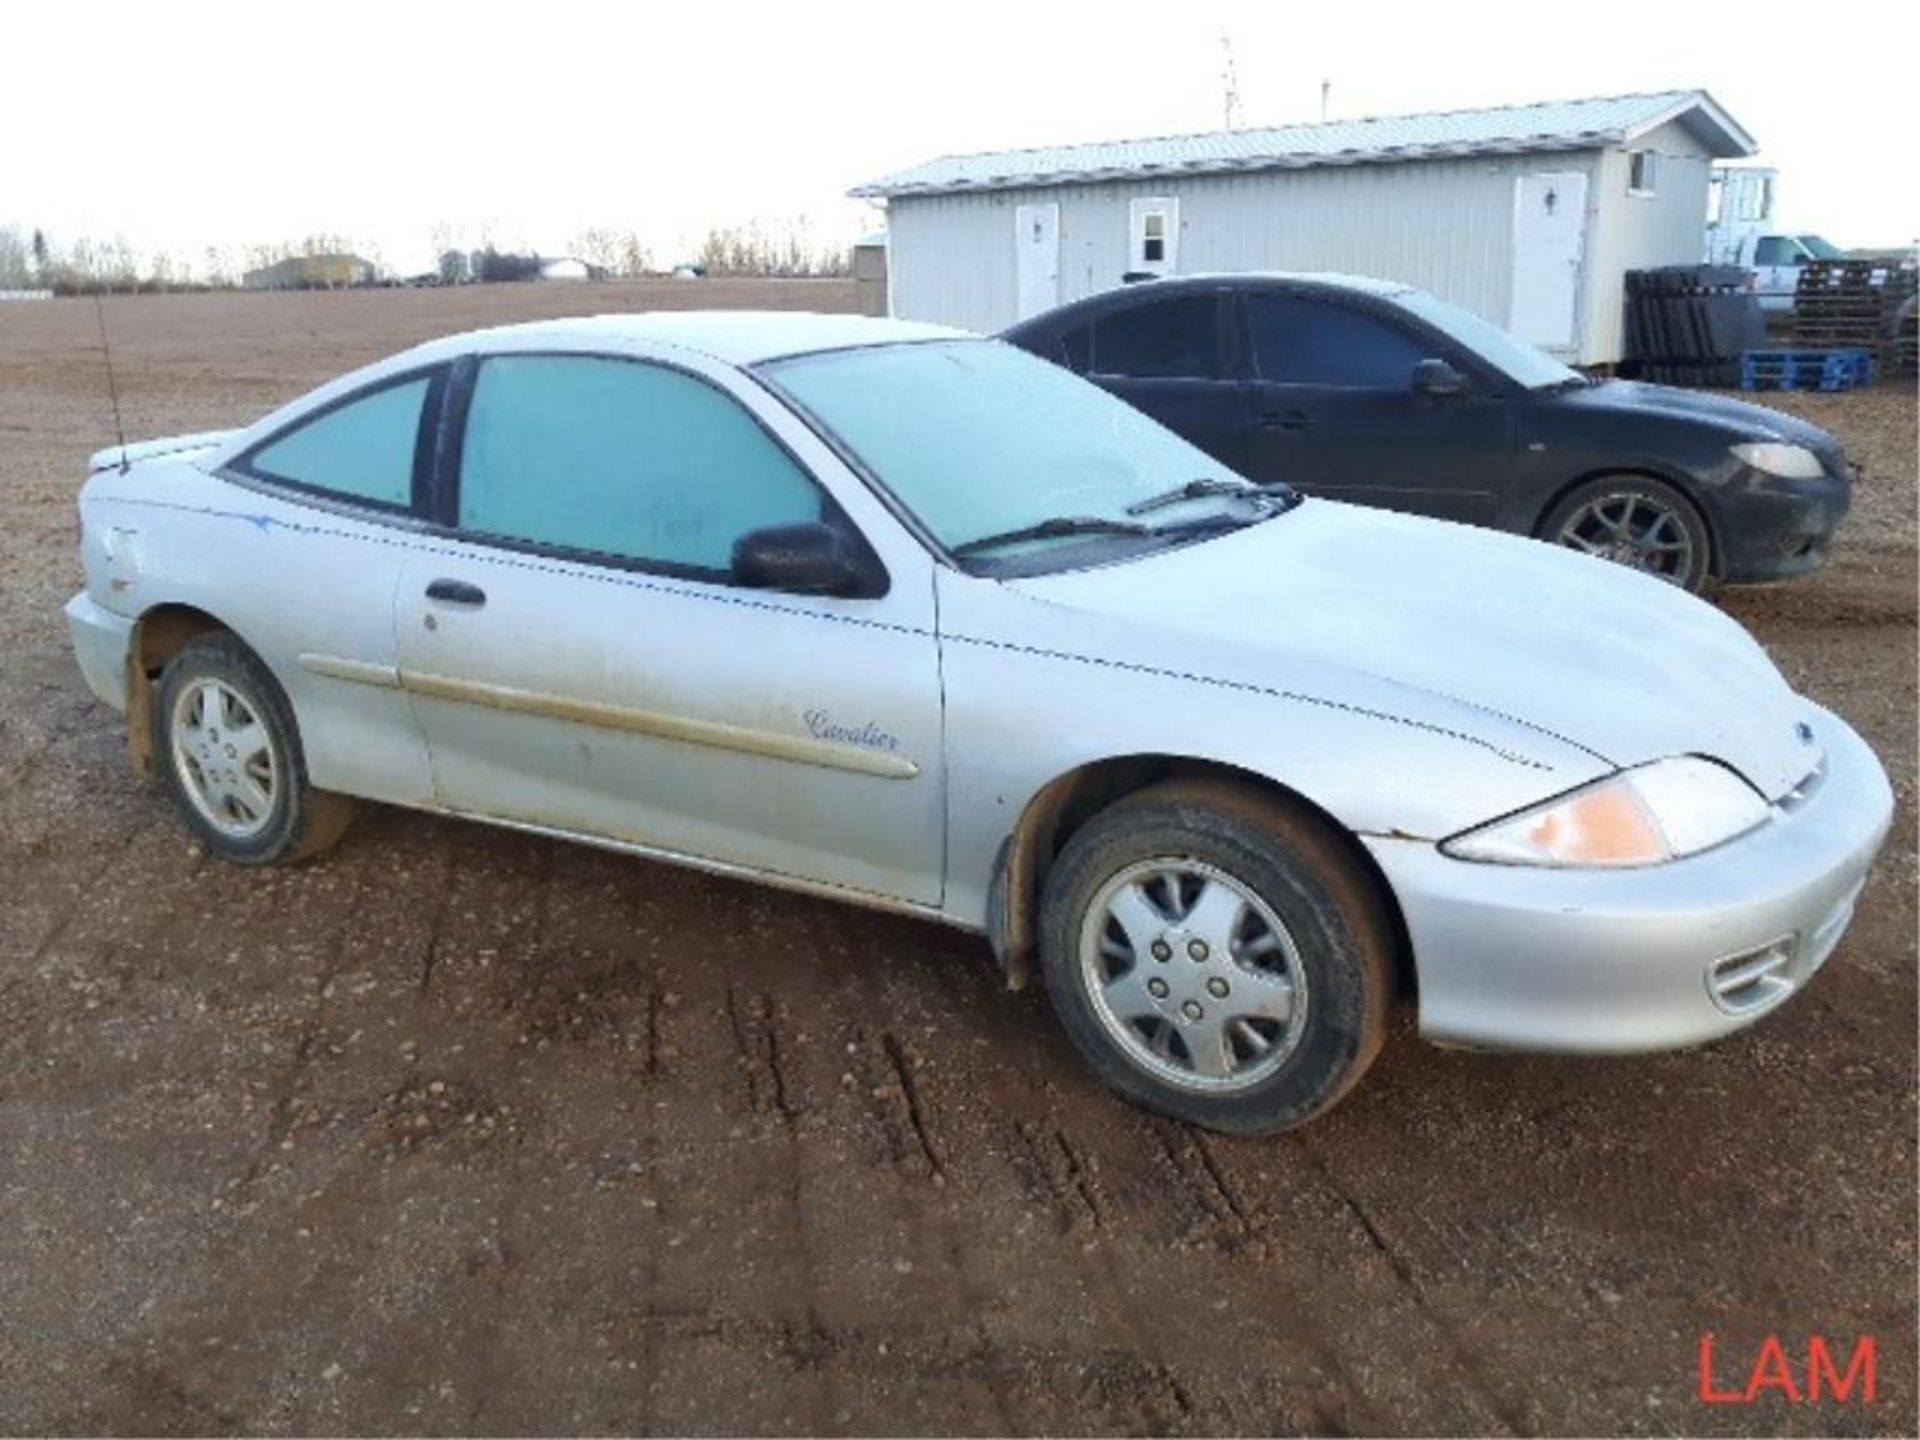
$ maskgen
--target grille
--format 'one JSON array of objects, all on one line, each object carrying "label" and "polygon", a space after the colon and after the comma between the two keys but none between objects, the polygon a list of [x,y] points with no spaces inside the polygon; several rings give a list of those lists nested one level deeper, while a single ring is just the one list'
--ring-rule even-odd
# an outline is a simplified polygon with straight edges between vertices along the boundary
[{"label": "grille", "polygon": [[1791,972],[1798,937],[1789,934],[1761,948],[1718,961],[1709,970],[1707,980],[1710,994],[1720,1008],[1730,1013],[1744,1015],[1766,1008],[1786,998],[1795,987]]},{"label": "grille", "polygon": [[1857,902],[1866,882],[1862,878],[1843,898],[1815,932],[1808,946],[1807,974],[1811,973],[1822,965],[1832,952],[1852,920]]}]

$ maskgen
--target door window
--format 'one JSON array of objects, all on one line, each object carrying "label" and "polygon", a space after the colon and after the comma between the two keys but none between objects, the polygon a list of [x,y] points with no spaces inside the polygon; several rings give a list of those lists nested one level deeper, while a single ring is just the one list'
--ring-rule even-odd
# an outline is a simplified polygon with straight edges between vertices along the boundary
[{"label": "door window", "polygon": [[239,467],[245,474],[361,502],[402,510],[411,506],[421,419],[433,377],[422,376],[385,386],[322,412],[250,453]]},{"label": "door window", "polygon": [[1221,379],[1220,307],[1213,295],[1179,297],[1141,304],[1100,317],[1092,327],[1092,372],[1127,378],[1170,378]]},{"label": "door window", "polygon": [[1135,272],[1158,275],[1170,273],[1177,269],[1178,203],[1174,197],[1145,197],[1129,201],[1130,257],[1129,269]]},{"label": "door window", "polygon": [[1433,352],[1406,332],[1347,307],[1292,295],[1266,294],[1250,296],[1247,303],[1254,360],[1260,377],[1272,383],[1372,390],[1407,390],[1414,365]]},{"label": "door window", "polygon": [[1766,236],[1756,242],[1754,262],[1758,266],[1774,266],[1798,263],[1801,257],[1801,248],[1793,238],[1782,236]]},{"label": "door window", "polygon": [[702,380],[664,366],[606,358],[565,356],[511,356],[486,359],[475,384],[460,463],[459,516],[461,528],[478,534],[626,559],[674,571],[721,577],[729,572],[733,543],[752,529],[821,520],[824,498],[811,479],[735,400]]}]

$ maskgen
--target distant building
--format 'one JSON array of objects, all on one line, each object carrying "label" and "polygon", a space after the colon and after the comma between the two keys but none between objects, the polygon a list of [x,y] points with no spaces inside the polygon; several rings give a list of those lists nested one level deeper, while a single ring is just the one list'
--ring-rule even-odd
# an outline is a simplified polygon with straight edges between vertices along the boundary
[{"label": "distant building", "polygon": [[375,280],[375,267],[371,262],[350,254],[322,254],[291,257],[261,268],[245,272],[241,282],[246,289],[329,289],[368,285]]},{"label": "distant building", "polygon": [[1602,364],[1621,358],[1626,271],[1700,262],[1713,161],[1751,156],[1755,142],[1704,90],[1681,91],[948,157],[862,185],[851,194],[886,201],[889,302],[894,316],[991,331],[1070,300],[1149,276],[1266,270],[1345,272],[1416,284],[1576,363]]},{"label": "distant building", "polygon": [[539,267],[539,278],[545,280],[583,281],[592,278],[592,268],[584,261],[570,257],[541,259]]},{"label": "distant building", "polygon": [[882,230],[862,237],[855,242],[852,252],[852,274],[854,279],[858,314],[884,318],[889,312],[887,232]]}]

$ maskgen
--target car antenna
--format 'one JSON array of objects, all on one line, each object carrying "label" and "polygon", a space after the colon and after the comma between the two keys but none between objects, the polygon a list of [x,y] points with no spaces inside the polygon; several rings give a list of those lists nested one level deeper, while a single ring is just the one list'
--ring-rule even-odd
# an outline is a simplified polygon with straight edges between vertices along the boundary
[{"label": "car antenna", "polygon": [[93,292],[102,349],[106,370],[118,444],[121,452],[119,470],[123,475],[130,470],[127,448],[107,330],[104,314],[104,307],[100,290],[96,287]]}]

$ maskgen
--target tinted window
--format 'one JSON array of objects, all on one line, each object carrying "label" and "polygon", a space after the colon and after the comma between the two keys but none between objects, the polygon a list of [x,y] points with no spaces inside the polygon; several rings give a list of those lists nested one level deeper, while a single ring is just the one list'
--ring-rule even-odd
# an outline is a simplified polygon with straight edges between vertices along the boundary
[{"label": "tinted window", "polygon": [[725,573],[735,540],[752,529],[821,519],[821,495],[812,482],[736,401],[698,379],[674,370],[642,363],[584,357],[495,357],[483,363],[475,386],[460,465],[460,524],[470,531],[671,566]]},{"label": "tinted window", "polygon": [[1092,341],[1093,327],[1091,322],[1068,331],[1061,336],[1060,342],[1063,360],[1067,367],[1077,374],[1085,374],[1090,369],[1092,361]]},{"label": "tinted window", "polygon": [[1472,312],[1448,303],[1422,291],[1409,289],[1394,292],[1391,303],[1446,335],[1460,346],[1528,388],[1566,384],[1580,378],[1576,371]]},{"label": "tinted window", "polygon": [[395,507],[407,507],[411,502],[416,446],[430,379],[423,377],[384,388],[330,410],[258,449],[246,460],[246,468],[254,474],[342,496]]},{"label": "tinted window", "polygon": [[1210,295],[1170,299],[1136,306],[1100,317],[1094,324],[1092,366],[1095,373],[1134,378],[1220,378],[1221,372],[1217,300]]},{"label": "tinted window", "polygon": [[1359,312],[1325,302],[1286,295],[1254,295],[1247,299],[1255,366],[1263,378],[1276,383],[1401,391],[1409,387],[1413,366],[1432,352],[1411,336]]},{"label": "tinted window", "polygon": [[1754,261],[1755,265],[1770,266],[1795,263],[1799,257],[1799,247],[1788,237],[1770,236],[1759,239],[1756,244]]}]

